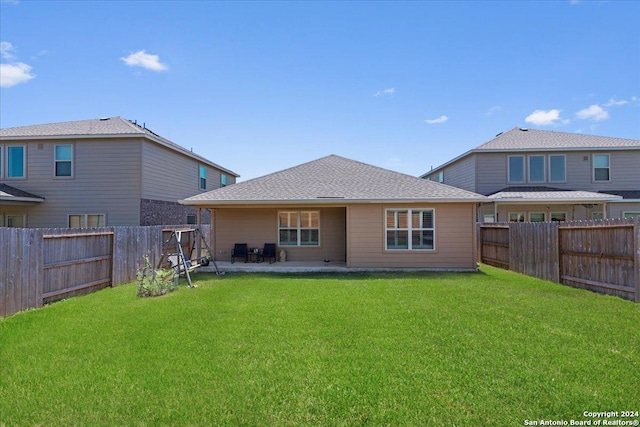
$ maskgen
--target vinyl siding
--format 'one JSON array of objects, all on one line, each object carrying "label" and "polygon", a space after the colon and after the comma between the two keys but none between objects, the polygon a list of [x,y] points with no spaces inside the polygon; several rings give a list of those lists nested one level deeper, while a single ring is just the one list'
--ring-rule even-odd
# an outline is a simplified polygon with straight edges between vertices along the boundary
[{"label": "vinyl siding", "polygon": [[339,207],[306,207],[288,207],[280,209],[276,207],[260,208],[216,208],[214,216],[214,249],[217,259],[224,260],[231,260],[231,251],[235,243],[247,243],[249,247],[263,247],[264,243],[278,243],[278,210],[320,210],[320,247],[306,247],[278,246],[278,252],[283,248],[287,254],[287,261],[321,261],[327,257],[331,260],[338,261],[345,261],[345,208]]},{"label": "vinyl siding", "polygon": [[[467,157],[458,161],[451,165],[447,166],[444,170],[444,184],[445,184],[469,191],[476,192],[476,158],[473,154]],[[436,177],[432,178],[433,179],[438,178]]]},{"label": "vinyl siding", "polygon": [[[139,223],[141,141],[137,139],[99,140],[76,140],[70,139],[55,141],[31,141],[23,143],[27,146],[27,180],[5,180],[1,182],[45,198],[45,203],[27,206],[0,207],[0,212],[18,211],[27,213],[27,227],[68,227],[68,214],[106,214],[107,225],[130,225]],[[54,178],[54,145],[74,144],[74,178]]]},{"label": "vinyl siding", "polygon": [[[591,208],[587,208],[581,204],[555,204],[551,205],[547,204],[513,204],[511,205],[503,204],[498,205],[498,222],[504,222],[508,221],[508,215],[510,212],[517,213],[524,213],[526,221],[529,221],[529,214],[543,212],[545,215],[546,222],[550,220],[550,214],[557,212],[565,212],[567,221],[592,219],[592,213],[602,213],[604,208],[603,204],[595,205]],[[493,205],[482,205],[478,210],[478,220],[482,223],[484,214],[494,214],[494,209]],[[608,212],[610,212],[609,204],[607,204],[608,208]]]},{"label": "vinyl siding", "polygon": [[[221,171],[196,160],[154,143],[144,140],[142,147],[142,174],[143,180],[142,197],[147,199],[167,201],[177,201],[201,193],[215,189],[220,187]],[[207,189],[202,191],[199,186],[199,165],[204,165],[206,169]],[[235,176],[227,174],[227,185],[235,184]]]},{"label": "vinyl siding", "polygon": [[[469,203],[449,204],[400,205],[384,204],[350,205],[347,209],[348,246],[347,263],[349,267],[427,268],[442,269],[476,269],[474,241],[475,229],[474,225],[475,217],[474,205]],[[431,208],[435,209],[435,251],[394,251],[385,250],[385,208],[408,208],[412,209]]]},{"label": "vinyl siding", "polygon": [[476,191],[480,194],[487,195],[507,187],[507,154],[503,153],[477,153],[477,162],[476,160],[477,174]]}]

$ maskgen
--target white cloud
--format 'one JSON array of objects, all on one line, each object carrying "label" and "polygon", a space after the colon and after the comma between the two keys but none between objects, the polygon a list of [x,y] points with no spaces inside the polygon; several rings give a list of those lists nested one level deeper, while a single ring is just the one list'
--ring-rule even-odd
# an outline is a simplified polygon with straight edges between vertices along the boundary
[{"label": "white cloud", "polygon": [[14,59],[14,56],[9,52],[14,49],[13,48],[12,44],[8,42],[0,42],[0,55],[3,59],[10,60]]},{"label": "white cloud", "polygon": [[490,116],[497,112],[501,110],[501,107],[499,106],[494,106],[493,108],[492,106],[486,114],[488,116]]},{"label": "white cloud", "polygon": [[609,118],[608,112],[598,105],[594,104],[587,108],[580,111],[575,114],[579,119],[597,121],[605,120]]},{"label": "white cloud", "polygon": [[374,96],[377,97],[385,95],[390,96],[394,94],[395,94],[395,88],[389,88],[382,90],[375,93]]},{"label": "white cloud", "polygon": [[613,98],[611,98],[607,103],[603,104],[606,107],[617,106],[621,106],[625,105],[629,103],[629,101],[625,100],[617,100]]},{"label": "white cloud", "polygon": [[27,81],[32,79],[36,76],[30,73],[32,67],[24,63],[15,63],[13,64],[0,64],[0,87],[10,87]]},{"label": "white cloud", "polygon": [[547,125],[551,125],[561,120],[560,115],[560,110],[553,109],[548,111],[540,110],[536,110],[525,118],[525,122],[540,126]]},{"label": "white cloud", "polygon": [[148,54],[143,50],[133,53],[126,57],[119,58],[127,65],[133,67],[141,67],[150,70],[158,72],[164,71],[168,69],[168,65],[161,63],[158,55]]},{"label": "white cloud", "polygon": [[424,121],[425,123],[430,124],[436,124],[445,123],[449,119],[447,116],[443,115],[435,119],[428,119]]}]

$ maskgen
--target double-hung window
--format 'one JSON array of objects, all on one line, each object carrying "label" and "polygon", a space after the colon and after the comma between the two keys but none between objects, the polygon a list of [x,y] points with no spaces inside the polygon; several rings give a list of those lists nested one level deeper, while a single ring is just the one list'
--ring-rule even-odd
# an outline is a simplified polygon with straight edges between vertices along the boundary
[{"label": "double-hung window", "polygon": [[320,228],[320,211],[280,211],[278,214],[278,242],[279,246],[319,246]]},{"label": "double-hung window", "polygon": [[73,177],[73,146],[69,144],[64,145],[56,145],[54,149],[54,161],[55,177]]},{"label": "double-hung window", "polygon": [[565,155],[549,155],[549,182],[566,182],[566,159]]},{"label": "double-hung window", "polygon": [[25,150],[25,146],[7,146],[6,150],[7,154],[7,167],[6,174],[7,178],[25,178],[26,161]]},{"label": "double-hung window", "polygon": [[199,169],[199,188],[203,190],[206,190],[206,167],[200,164]]},{"label": "double-hung window", "polygon": [[610,181],[610,159],[609,154],[593,154],[593,177],[594,181]]},{"label": "double-hung window", "polygon": [[386,250],[435,250],[435,214],[433,209],[388,209],[386,212]]},{"label": "double-hung window", "polygon": [[524,182],[524,156],[508,156],[508,181],[511,183],[519,183]]},{"label": "double-hung window", "polygon": [[545,182],[545,155],[529,155],[528,158],[528,182]]}]

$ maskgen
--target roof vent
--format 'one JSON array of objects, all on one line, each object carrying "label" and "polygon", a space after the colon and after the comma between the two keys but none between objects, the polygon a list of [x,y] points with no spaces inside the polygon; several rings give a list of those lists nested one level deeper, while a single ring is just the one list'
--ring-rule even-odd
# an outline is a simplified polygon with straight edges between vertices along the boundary
[{"label": "roof vent", "polygon": [[503,134],[503,132],[499,132],[501,133],[496,134],[496,138],[497,137]]},{"label": "roof vent", "polygon": [[519,128],[520,131],[527,131],[530,129],[526,128]]},{"label": "roof vent", "polygon": [[98,120],[103,121],[105,121],[111,119],[108,117],[102,117]]}]

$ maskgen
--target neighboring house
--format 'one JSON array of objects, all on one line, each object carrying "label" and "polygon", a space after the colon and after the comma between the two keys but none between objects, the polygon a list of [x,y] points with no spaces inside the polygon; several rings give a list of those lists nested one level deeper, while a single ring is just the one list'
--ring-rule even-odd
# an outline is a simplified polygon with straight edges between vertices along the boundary
[{"label": "neighboring house", "polygon": [[636,140],[537,130],[514,128],[430,171],[420,177],[486,195],[491,199],[491,203],[483,203],[478,210],[478,221],[484,222],[505,221],[557,221],[640,216],[640,141]]},{"label": "neighboring house", "polygon": [[103,226],[181,224],[195,221],[196,209],[179,204],[178,200],[235,182],[238,175],[156,134],[142,126],[119,117],[0,129],[0,226],[27,227],[96,227]]},{"label": "neighboring house", "polygon": [[476,203],[487,201],[485,197],[478,194],[332,155],[304,164],[230,186],[194,196],[181,201],[186,205],[212,210],[213,250],[219,260],[229,260],[234,243],[246,243],[251,247],[261,247],[266,243],[276,243],[278,252],[284,248],[288,260],[346,262],[347,267],[419,268],[476,270],[475,241],[475,227]]}]

